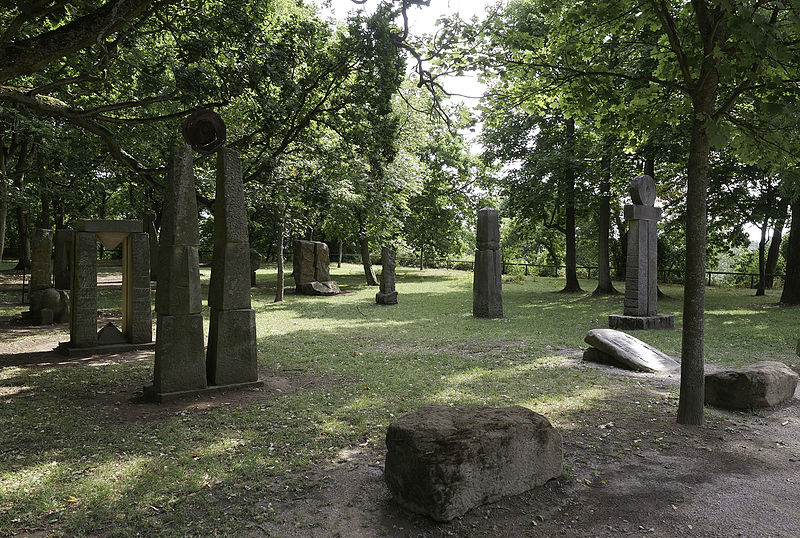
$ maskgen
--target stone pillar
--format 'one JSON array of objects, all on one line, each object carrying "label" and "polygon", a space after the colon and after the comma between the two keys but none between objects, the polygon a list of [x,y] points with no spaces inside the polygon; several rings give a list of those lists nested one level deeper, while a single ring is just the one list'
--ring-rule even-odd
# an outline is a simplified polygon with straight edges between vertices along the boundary
[{"label": "stone pillar", "polygon": [[382,268],[380,284],[380,290],[376,295],[376,302],[379,304],[390,305],[397,304],[397,299],[398,293],[395,289],[396,273],[396,250],[390,247],[383,246],[381,250],[381,260]]},{"label": "stone pillar", "polygon": [[473,291],[473,316],[485,318],[503,318],[502,291],[502,263],[500,249],[500,232],[498,211],[493,208],[484,208],[478,211],[477,240],[477,248],[475,255]]},{"label": "stone pillar", "polygon": [[75,347],[92,347],[97,345],[97,237],[95,232],[88,232],[76,231],[73,235],[73,249],[71,271],[71,283],[70,346]]},{"label": "stone pillar", "polygon": [[148,236],[150,257],[149,278],[152,282],[157,280],[157,269],[159,264],[158,257],[159,250],[158,239],[155,227],[155,214],[151,213],[146,213],[143,219],[144,231]]},{"label": "stone pillar", "polygon": [[55,233],[54,264],[54,287],[58,289],[65,290],[70,289],[70,273],[73,238],[73,231],[68,229],[57,229]]},{"label": "stone pillar", "polygon": [[262,256],[254,249],[250,249],[250,267],[251,273],[250,277],[251,281],[251,287],[256,286],[256,271],[260,268],[262,260]]},{"label": "stone pillar", "polygon": [[203,389],[207,387],[204,349],[202,308],[198,252],[199,236],[192,154],[189,145],[172,148],[169,164],[159,250],[158,284],[156,295],[157,327],[156,337],[153,393],[164,394]]},{"label": "stone pillar", "polygon": [[653,329],[674,327],[674,316],[659,316],[657,312],[657,223],[661,216],[661,209],[654,206],[656,195],[655,185],[652,177],[644,175],[636,177],[631,183],[630,192],[633,203],[624,207],[625,217],[629,224],[626,264],[626,286],[623,315],[610,315],[609,326],[616,329]]},{"label": "stone pillar", "polygon": [[246,211],[240,157],[236,151],[222,147],[217,154],[217,172],[214,223],[214,249],[208,302],[211,312],[207,358],[208,383],[212,385],[226,385],[258,381],[255,313],[251,307],[250,288],[250,253]]},{"label": "stone pillar", "polygon": [[53,242],[53,232],[48,229],[35,229],[31,239],[31,275],[29,285],[30,292],[52,287],[52,281],[51,258]]},{"label": "stone pillar", "polygon": [[151,297],[150,278],[150,241],[147,233],[131,233],[123,242],[123,290],[122,313],[122,332],[127,336],[127,341],[133,344],[147,343],[152,341]]}]

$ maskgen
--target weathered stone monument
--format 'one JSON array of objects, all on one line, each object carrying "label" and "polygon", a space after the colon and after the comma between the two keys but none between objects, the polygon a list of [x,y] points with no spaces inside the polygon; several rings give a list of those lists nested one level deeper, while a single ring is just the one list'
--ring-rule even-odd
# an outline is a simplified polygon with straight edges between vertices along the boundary
[{"label": "weathered stone monument", "polygon": [[425,406],[389,425],[386,437],[387,451],[384,478],[395,501],[408,510],[426,515],[438,521],[449,521],[482,504],[496,501],[503,497],[522,493],[561,475],[563,459],[561,435],[545,417],[521,406],[501,408],[475,407]]},{"label": "weathered stone monument", "polygon": [[297,294],[330,296],[342,293],[337,284],[330,279],[329,264],[329,250],[327,245],[323,242],[296,240],[293,249],[293,274]]},{"label": "weathered stone monument", "polygon": [[67,293],[53,288],[51,264],[51,257],[53,241],[53,232],[48,229],[36,229],[32,235],[31,242],[31,275],[29,283],[30,310],[22,313],[22,317],[25,322],[37,325],[48,325],[55,322],[60,323],[66,321],[69,317],[69,297]]},{"label": "weathered stone monument", "polygon": [[[153,384],[144,388],[145,398],[162,401],[203,392],[259,386],[264,384],[257,380],[257,356],[254,312],[251,308],[249,282],[250,254],[240,157],[235,151],[222,147],[225,139],[225,126],[220,117],[209,110],[201,110],[191,115],[183,124],[184,138],[192,145],[173,148],[170,160],[161,229],[156,306],[158,320]],[[208,302],[211,310],[207,356],[203,347],[203,325],[199,265],[199,235],[191,148],[206,154],[217,152],[217,177],[215,211],[214,251]]]},{"label": "weathered stone monument", "polygon": [[478,214],[477,235],[474,269],[473,296],[473,316],[485,318],[503,318],[502,289],[502,264],[500,248],[500,238],[499,217],[497,209],[487,207],[479,210]]},{"label": "weathered stone monument", "polygon": [[[71,293],[70,342],[59,343],[58,350],[70,355],[114,352],[152,347],[151,291],[149,277],[149,247],[147,236],[142,230],[142,222],[137,220],[95,220],[77,219],[74,224],[71,276]],[[122,244],[122,329],[109,324],[97,332],[97,244],[99,240],[106,249],[113,249]]]},{"label": "weathered stone monument", "polygon": [[54,239],[54,263],[53,267],[54,287],[60,290],[69,290],[71,286],[70,271],[72,250],[73,246],[73,230],[69,229],[56,229]]},{"label": "weathered stone monument", "polygon": [[148,238],[150,247],[150,281],[157,281],[157,271],[159,264],[159,248],[158,237],[155,226],[155,214],[151,213],[145,214],[143,219],[144,231],[148,234]]},{"label": "weathered stone monument", "polygon": [[661,209],[654,206],[656,198],[656,190],[653,178],[647,175],[635,177],[630,186],[630,194],[634,204],[624,206],[625,217],[629,224],[626,270],[626,286],[623,315],[609,315],[609,326],[614,329],[628,330],[641,329],[674,329],[674,315],[658,315],[657,310],[657,223],[661,216]]},{"label": "weathered stone monument", "polygon": [[256,272],[260,267],[263,259],[260,253],[259,253],[254,249],[250,248],[250,268],[251,272],[250,277],[251,287],[256,287]]},{"label": "weathered stone monument", "polygon": [[586,335],[584,341],[592,346],[584,351],[583,360],[647,372],[666,372],[679,370],[680,366],[674,359],[650,345],[624,332],[612,329],[592,329]]},{"label": "weathered stone monument", "polygon": [[208,383],[212,385],[227,385],[258,382],[255,313],[251,307],[250,286],[250,252],[247,221],[240,157],[236,151],[223,147],[217,151],[217,173],[214,224],[214,247],[208,303],[211,310],[207,356]]},{"label": "weathered stone monument", "polygon": [[394,248],[383,246],[381,250],[381,262],[382,268],[380,284],[380,290],[376,295],[376,302],[379,304],[390,305],[397,304],[397,299],[398,293],[395,289],[396,275],[396,252]]},{"label": "weathered stone monument", "polygon": [[794,396],[798,382],[798,374],[784,364],[776,361],[764,361],[736,369],[729,369],[705,374],[705,404],[730,409],[743,409],[774,406],[789,400]]}]

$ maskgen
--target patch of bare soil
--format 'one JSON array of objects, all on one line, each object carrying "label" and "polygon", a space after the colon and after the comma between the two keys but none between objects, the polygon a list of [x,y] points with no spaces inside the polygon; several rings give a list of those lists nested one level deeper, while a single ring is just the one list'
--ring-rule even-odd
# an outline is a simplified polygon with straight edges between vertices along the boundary
[{"label": "patch of bare soil", "polygon": [[474,509],[449,523],[439,524],[395,506],[383,479],[384,446],[369,445],[356,446],[341,452],[339,458],[312,472],[303,472],[304,485],[290,502],[277,504],[265,499],[263,509],[272,516],[268,522],[253,522],[249,527],[254,535],[264,533],[281,536],[613,536],[799,536],[800,530],[800,401],[797,394],[789,403],[757,414],[712,410],[704,427],[686,427],[675,423],[676,409],[665,388],[678,382],[678,376],[644,374],[582,363],[574,355],[563,360],[575,368],[603,368],[613,375],[623,375],[641,379],[639,387],[629,395],[626,411],[616,416],[591,417],[568,424],[558,425],[564,437],[565,475],[529,492]]}]

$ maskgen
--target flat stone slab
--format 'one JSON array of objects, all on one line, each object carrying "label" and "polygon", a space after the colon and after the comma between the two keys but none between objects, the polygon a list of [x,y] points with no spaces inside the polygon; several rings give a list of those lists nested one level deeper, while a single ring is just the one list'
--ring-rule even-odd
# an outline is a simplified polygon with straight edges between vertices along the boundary
[{"label": "flat stone slab", "polygon": [[426,515],[438,521],[449,521],[482,504],[493,502],[507,496],[520,494],[561,475],[563,458],[561,436],[544,416],[520,406],[502,408],[426,406],[413,413],[404,416],[389,426],[386,437],[387,453],[384,477],[395,501],[407,510]]},{"label": "flat stone slab", "polygon": [[100,220],[78,219],[74,221],[73,230],[84,232],[109,232],[130,233],[143,232],[143,221],[139,220]]},{"label": "flat stone slab", "polygon": [[674,359],[653,347],[623,332],[611,329],[593,329],[588,332],[584,340],[588,344],[635,370],[650,372],[677,370],[680,366]]},{"label": "flat stone slab", "polygon": [[619,315],[609,315],[609,326],[611,329],[624,330],[647,330],[670,329],[674,329],[674,315],[639,316]]},{"label": "flat stone slab", "polygon": [[124,343],[105,345],[100,345],[85,347],[74,346],[69,342],[60,342],[55,350],[69,357],[85,357],[104,354],[117,353],[121,353],[129,351],[138,351],[154,349],[156,342],[138,343]]},{"label": "flat stone slab", "polygon": [[143,387],[143,400],[160,403],[206,394],[210,394],[227,391],[238,390],[242,390],[261,387],[265,384],[259,380],[257,381],[247,382],[224,385],[212,385],[205,388],[171,392],[156,392],[152,384]]},{"label": "flat stone slab", "polygon": [[314,281],[312,282],[306,282],[296,286],[297,291],[302,295],[323,296],[331,296],[340,294],[341,291],[338,285],[335,281],[326,281],[322,282]]},{"label": "flat stone slab", "polygon": [[769,407],[777,405],[792,398],[795,392],[798,382],[798,374],[784,364],[776,361],[764,361],[737,369],[723,370],[705,375],[705,404],[730,409],[746,409],[758,407]]}]

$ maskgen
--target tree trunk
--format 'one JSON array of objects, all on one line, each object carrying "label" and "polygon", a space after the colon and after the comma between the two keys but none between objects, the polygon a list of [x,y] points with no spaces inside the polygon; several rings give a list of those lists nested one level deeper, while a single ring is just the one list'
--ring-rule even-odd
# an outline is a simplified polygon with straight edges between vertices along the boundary
[{"label": "tree trunk", "polygon": [[421,246],[420,249],[420,266],[419,264],[420,271],[424,270],[424,246]]},{"label": "tree trunk", "polygon": [[4,148],[0,147],[0,262],[2,264],[4,253],[7,226],[8,208],[8,192],[7,173],[6,158]]},{"label": "tree trunk", "polygon": [[379,286],[370,258],[369,243],[368,238],[362,237],[360,240],[360,247],[362,264],[365,272],[366,280],[368,286]]},{"label": "tree trunk", "polygon": [[277,250],[276,255],[277,269],[276,292],[274,302],[280,302],[284,301],[284,287],[285,283],[284,264],[284,238],[285,232],[284,219],[282,215],[277,224]]},{"label": "tree trunk", "polygon": [[782,241],[782,235],[786,220],[785,213],[785,206],[783,207],[784,215],[776,220],[773,226],[773,232],[766,260],[765,275],[765,289],[772,289],[774,282],[774,276],[777,271],[777,267],[780,255],[780,248]]},{"label": "tree trunk", "polygon": [[339,244],[338,260],[337,264],[337,268],[341,268],[343,256],[343,244],[344,246],[343,240],[340,239]]},{"label": "tree trunk", "polygon": [[[566,286],[560,291],[565,292],[582,292],[577,276],[576,237],[575,206],[575,173],[571,166],[568,165],[565,171],[566,203],[565,211],[566,215],[565,232],[566,240],[566,254],[565,258],[566,272]],[[567,138],[567,152],[569,153],[574,144],[575,123],[573,118],[567,120],[566,130]]]},{"label": "tree trunk", "polygon": [[680,396],[677,421],[682,424],[702,425],[704,420],[704,315],[705,293],[707,196],[710,141],[705,126],[705,118],[710,117],[714,93],[706,96],[702,103],[695,101],[688,164],[687,207],[686,222],[686,260],[684,290]]},{"label": "tree trunk", "polygon": [[611,160],[608,149],[601,159],[601,167],[603,176],[601,182],[601,192],[599,206],[598,225],[599,229],[598,248],[598,284],[596,289],[594,290],[593,295],[612,295],[618,293],[611,282],[609,252],[610,218],[610,202],[611,194],[610,190],[611,170]]},{"label": "tree trunk", "polygon": [[19,192],[21,198],[16,211],[18,233],[19,251],[19,261],[15,268],[19,270],[28,270],[31,266],[30,251],[29,214],[24,194],[24,173],[19,172],[15,180],[15,185]]},{"label": "tree trunk", "polygon": [[769,219],[765,218],[762,224],[760,241],[759,242],[759,279],[755,296],[761,296],[765,295],[765,279],[766,265],[765,261],[766,247],[766,237]]},{"label": "tree trunk", "polygon": [[786,265],[786,273],[785,280],[780,302],[784,304],[800,304],[800,196],[796,200],[792,201],[791,206],[792,216]]}]

